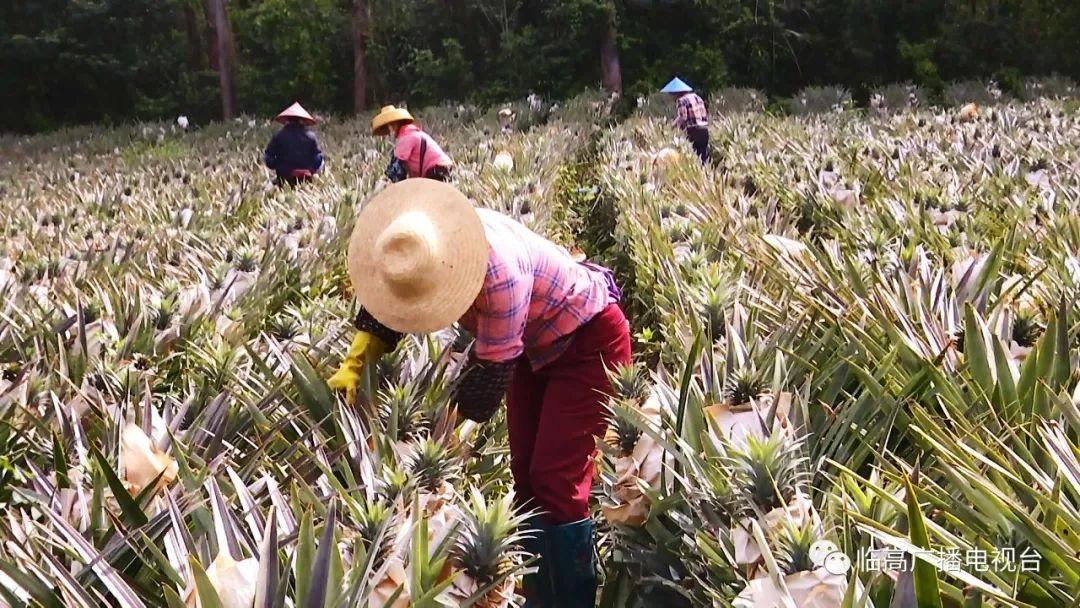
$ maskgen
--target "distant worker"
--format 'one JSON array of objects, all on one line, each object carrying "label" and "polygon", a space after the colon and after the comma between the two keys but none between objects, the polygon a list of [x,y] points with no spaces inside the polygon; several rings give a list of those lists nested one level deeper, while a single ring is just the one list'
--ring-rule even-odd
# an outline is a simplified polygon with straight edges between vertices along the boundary
[{"label": "distant worker", "polygon": [[310,180],[320,169],[323,163],[323,155],[316,136],[308,127],[316,124],[316,120],[297,102],[293,104],[276,116],[275,121],[286,125],[274,135],[267,146],[264,155],[265,165],[277,173],[275,184],[280,187],[286,184],[293,186]]},{"label": "distant worker", "polygon": [[449,182],[453,161],[433,138],[422,130],[407,109],[390,105],[385,107],[372,119],[372,131],[375,136],[390,135],[396,139],[395,149],[385,173],[388,179],[395,183],[410,178],[422,177],[442,182]]},{"label": "distant worker", "polygon": [[677,126],[683,130],[703,164],[707,164],[709,160],[709,145],[708,116],[707,109],[701,97],[694,92],[692,87],[676,76],[660,91],[672,95],[676,100],[676,107],[677,111],[676,122]]}]

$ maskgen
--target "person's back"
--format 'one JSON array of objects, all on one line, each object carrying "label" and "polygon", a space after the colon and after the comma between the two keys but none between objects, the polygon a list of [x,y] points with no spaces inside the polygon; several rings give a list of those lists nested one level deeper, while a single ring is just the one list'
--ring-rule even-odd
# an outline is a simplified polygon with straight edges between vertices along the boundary
[{"label": "person's back", "polygon": [[453,163],[449,156],[435,140],[414,123],[403,125],[398,131],[395,147],[395,156],[406,164],[409,177],[425,177],[438,167],[448,170],[452,167]]},{"label": "person's back", "polygon": [[[524,351],[534,366],[539,366],[561,353],[559,339],[573,332],[605,307],[611,299],[607,277],[597,270],[575,261],[568,251],[509,217],[495,211],[480,208],[476,210],[482,222],[489,245],[489,265],[481,296],[462,320],[466,328],[475,333],[478,317],[486,318],[488,323],[524,322],[524,331],[520,341],[481,341],[477,348],[492,358],[513,357]],[[509,301],[529,303],[528,308],[510,316],[502,308]],[[486,327],[488,334],[516,333],[507,329]]]},{"label": "person's back", "polygon": [[322,164],[322,155],[316,135],[304,125],[298,122],[292,122],[286,125],[273,136],[265,152],[266,165],[275,171],[281,179],[293,177],[293,171],[302,170],[314,173],[320,169]]}]

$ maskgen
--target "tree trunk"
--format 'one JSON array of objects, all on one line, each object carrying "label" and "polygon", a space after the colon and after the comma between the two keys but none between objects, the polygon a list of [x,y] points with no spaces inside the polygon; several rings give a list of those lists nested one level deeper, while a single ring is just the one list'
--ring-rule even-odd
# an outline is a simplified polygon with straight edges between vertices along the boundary
[{"label": "tree trunk", "polygon": [[367,110],[367,81],[366,54],[370,23],[368,0],[353,0],[352,20],[353,34],[354,62],[353,68],[354,74],[354,109],[357,114]]},{"label": "tree trunk", "polygon": [[188,66],[190,70],[194,72],[201,71],[204,67],[203,61],[204,51],[202,44],[200,33],[200,21],[196,13],[195,5],[190,1],[184,3],[183,9],[184,13],[186,37],[188,46]]},{"label": "tree trunk", "polygon": [[211,56],[218,73],[221,91],[222,113],[222,118],[228,120],[236,115],[235,66],[235,49],[232,30],[227,11],[226,0],[207,0],[207,12],[211,27],[212,51]]},{"label": "tree trunk", "polygon": [[622,95],[622,77],[618,46],[618,37],[615,7],[613,5],[601,40],[600,54],[601,70],[601,80],[603,88],[609,92]]}]

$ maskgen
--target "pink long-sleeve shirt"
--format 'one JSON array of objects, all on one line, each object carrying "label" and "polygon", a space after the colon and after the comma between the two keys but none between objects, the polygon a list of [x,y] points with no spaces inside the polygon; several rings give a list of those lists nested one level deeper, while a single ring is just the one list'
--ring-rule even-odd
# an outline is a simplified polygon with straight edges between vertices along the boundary
[{"label": "pink long-sleeve shirt", "polygon": [[[437,142],[412,122],[399,128],[394,156],[406,164],[409,178],[423,177],[431,169],[437,166],[452,167],[454,163]],[[426,140],[427,148],[424,157],[423,167],[421,167],[421,143]]]}]

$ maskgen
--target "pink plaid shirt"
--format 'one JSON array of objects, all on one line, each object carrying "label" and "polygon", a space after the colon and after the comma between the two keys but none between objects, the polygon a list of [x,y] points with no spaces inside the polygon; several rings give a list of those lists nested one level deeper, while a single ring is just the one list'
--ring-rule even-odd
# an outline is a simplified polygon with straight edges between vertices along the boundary
[{"label": "pink plaid shirt", "polygon": [[482,360],[500,362],[512,360],[524,353],[535,371],[560,356],[569,344],[569,335],[593,318],[613,301],[606,276],[574,261],[566,250],[536,234],[510,218],[488,209],[478,209],[489,245],[489,266],[480,294],[460,322],[475,336],[475,355]]},{"label": "pink plaid shirt", "polygon": [[687,93],[677,98],[676,103],[677,114],[676,123],[681,129],[685,129],[697,127],[708,127],[708,115],[706,107],[701,97],[694,93]]}]

